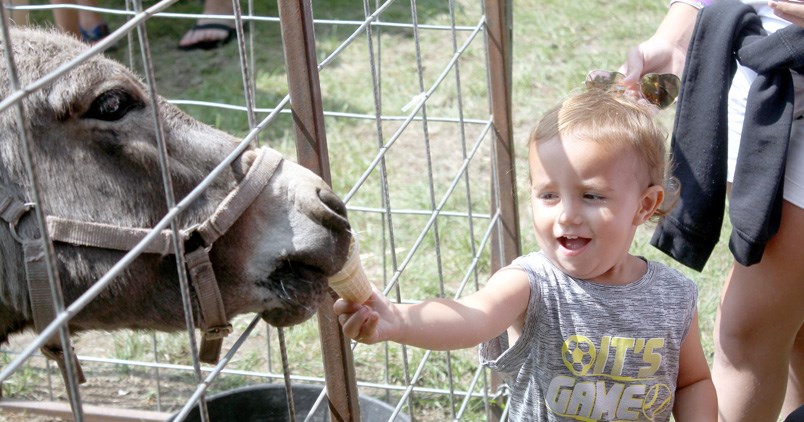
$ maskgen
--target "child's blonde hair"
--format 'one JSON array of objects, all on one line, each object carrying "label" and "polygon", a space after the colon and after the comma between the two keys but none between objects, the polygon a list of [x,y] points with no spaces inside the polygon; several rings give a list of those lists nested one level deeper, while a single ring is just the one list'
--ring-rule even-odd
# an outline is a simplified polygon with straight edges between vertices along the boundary
[{"label": "child's blonde hair", "polygon": [[602,144],[611,148],[631,148],[645,165],[648,171],[651,186],[655,185],[662,186],[665,191],[665,201],[654,216],[658,218],[667,214],[677,198],[678,183],[669,177],[670,161],[666,148],[667,133],[655,119],[656,109],[649,105],[639,103],[630,97],[619,93],[595,89],[591,89],[571,96],[545,113],[531,133],[529,140],[529,150],[533,151],[538,144],[558,136],[566,136],[570,133],[577,138]]}]

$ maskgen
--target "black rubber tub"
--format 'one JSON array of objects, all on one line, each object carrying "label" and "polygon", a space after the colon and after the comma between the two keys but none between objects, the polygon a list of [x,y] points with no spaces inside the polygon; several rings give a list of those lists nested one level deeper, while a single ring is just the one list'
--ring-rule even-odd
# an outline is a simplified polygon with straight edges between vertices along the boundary
[{"label": "black rubber tub", "polygon": [[[207,407],[211,422],[281,422],[290,421],[285,388],[284,384],[262,384],[230,390],[207,397]],[[306,419],[310,411],[320,395],[323,387],[314,385],[292,385],[292,392],[296,413],[296,421],[330,422],[327,402],[322,402],[313,414],[310,419]],[[393,407],[383,401],[370,397],[361,396],[359,400],[361,419],[364,422],[388,421],[393,413]],[[201,418],[197,406],[189,414],[185,420],[189,422],[200,422]],[[409,417],[401,413],[393,420],[403,422],[409,422]]]}]

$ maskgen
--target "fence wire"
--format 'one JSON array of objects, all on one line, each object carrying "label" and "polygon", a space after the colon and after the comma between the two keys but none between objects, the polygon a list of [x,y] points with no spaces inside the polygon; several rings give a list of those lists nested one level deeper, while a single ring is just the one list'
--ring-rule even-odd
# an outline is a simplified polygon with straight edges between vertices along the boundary
[{"label": "fence wire", "polygon": [[[494,239],[502,217],[498,201],[509,196],[496,191],[498,168],[491,94],[486,16],[482,1],[425,2],[413,0],[363,1],[362,8],[341,19],[327,15],[327,2],[313,2],[314,19],[333,187],[346,203],[353,229],[361,243],[362,259],[368,273],[388,297],[402,304],[434,297],[460,297],[477,289],[493,270]],[[12,86],[12,93],[0,101],[0,113],[18,105],[25,96],[48,85],[86,60],[115,46],[126,46],[119,58],[142,73],[154,101],[161,87],[153,70],[170,66],[151,54],[148,26],[213,17],[232,21],[237,30],[236,52],[227,50],[240,65],[241,101],[193,98],[168,98],[192,114],[199,110],[246,115],[241,145],[186,197],[176,203],[164,164],[162,165],[168,211],[147,237],[81,297],[62,310],[40,335],[24,337],[3,350],[5,359],[0,378],[5,385],[23,385],[19,397],[64,397],[59,380],[52,380],[54,371],[37,350],[75,315],[109,285],[161,230],[178,230],[173,222],[248,145],[263,142],[291,155],[295,146],[271,135],[290,133],[291,97],[286,94],[272,104],[265,104],[260,78],[270,77],[259,65],[263,31],[275,31],[280,17],[258,15],[251,0],[243,11],[235,0],[233,17],[174,12],[176,0],[163,0],[145,8],[137,1],[126,0],[124,9],[62,5],[58,7],[97,11],[121,21],[110,36],[28,87]],[[151,409],[182,421],[197,407],[202,421],[210,420],[205,399],[211,393],[225,391],[244,384],[284,382],[290,397],[293,384],[326,385],[325,372],[319,363],[326,350],[315,351],[317,328],[312,320],[288,330],[258,329],[260,318],[248,315],[235,319],[237,338],[225,341],[226,354],[214,368],[199,363],[192,313],[186,311],[188,331],[183,335],[125,333],[118,342],[149,351],[122,358],[120,351],[99,351],[77,338],[75,347],[89,377],[110,366],[152,381],[146,403],[130,402],[124,406]],[[359,395],[379,398],[389,405],[389,419],[450,420],[494,418],[493,401],[501,400],[500,393],[490,385],[488,373],[477,364],[476,351],[434,352],[391,344],[368,346],[351,343]],[[75,419],[83,420],[82,404],[99,403],[72,378],[67,388]],[[3,10],[4,44],[9,46],[7,11],[50,12],[55,6],[48,4],[15,5]],[[190,307],[190,291],[185,278],[180,277],[185,309]],[[307,418],[321,406],[326,407],[324,388]],[[39,386],[26,385],[33,373],[40,377]],[[167,161],[167,148],[160,147],[160,161]],[[177,252],[177,268],[184,269],[183,257]],[[169,360],[189,353],[181,364]],[[182,343],[181,352],[175,352],[175,343]],[[290,399],[291,421],[296,416]]]}]

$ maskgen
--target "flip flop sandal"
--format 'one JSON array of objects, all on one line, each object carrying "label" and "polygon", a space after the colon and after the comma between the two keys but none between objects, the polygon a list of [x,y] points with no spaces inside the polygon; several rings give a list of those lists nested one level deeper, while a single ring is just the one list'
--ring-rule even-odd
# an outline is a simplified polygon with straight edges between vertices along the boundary
[{"label": "flip flop sandal", "polygon": [[224,38],[213,40],[206,40],[183,46],[180,45],[178,48],[185,51],[197,49],[208,50],[214,49],[222,46],[230,42],[235,37],[236,33],[235,28],[219,23],[209,23],[205,24],[196,24],[190,31],[213,29],[226,31],[226,35]]}]

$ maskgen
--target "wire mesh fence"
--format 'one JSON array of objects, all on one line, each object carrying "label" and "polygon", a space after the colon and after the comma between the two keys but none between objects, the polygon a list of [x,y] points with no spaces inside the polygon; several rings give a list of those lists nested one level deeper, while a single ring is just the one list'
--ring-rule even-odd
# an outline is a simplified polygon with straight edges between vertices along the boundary
[{"label": "wire mesh fence", "polygon": [[[117,26],[111,36],[88,51],[87,56],[104,51],[142,74],[149,87],[200,120],[242,136],[243,142],[269,145],[321,175],[346,204],[353,233],[360,240],[363,265],[376,286],[394,301],[409,303],[436,296],[459,297],[474,291],[500,264],[519,254],[510,115],[510,2],[468,0],[430,1],[297,2],[281,0],[275,2],[233,2],[234,15],[218,17],[238,27],[236,42],[202,56],[206,69],[193,78],[171,76],[189,67],[165,45],[162,28],[209,17],[200,13],[201,3],[161,2],[102,2],[99,8],[70,5],[60,7],[99,11]],[[380,399],[384,414],[372,413],[372,420],[483,420],[500,418],[499,406],[505,398],[491,374],[479,366],[475,349],[440,353],[392,344],[369,346],[355,344],[342,337],[331,311],[332,297],[327,298],[313,319],[285,330],[268,326],[253,314],[234,318],[234,336],[225,340],[219,365],[202,365],[189,335],[152,332],[84,333],[71,338],[89,383],[61,382],[58,370],[35,350],[60,326],[38,337],[29,334],[13,337],[3,353],[3,400],[72,401],[72,418],[83,419],[95,414],[82,408],[97,406],[153,411],[153,418],[217,420],[212,395],[246,386],[284,384],[283,404],[293,404],[294,387],[312,384],[322,390],[304,410],[327,409],[350,421],[366,411],[362,398]],[[3,24],[12,12],[51,13],[53,4],[6,5]],[[1,112],[11,111],[20,98],[36,86],[18,87],[0,103]],[[56,322],[67,322],[70,313],[60,313]],[[113,283],[114,273],[95,286]],[[61,77],[67,68],[49,77]]]}]

